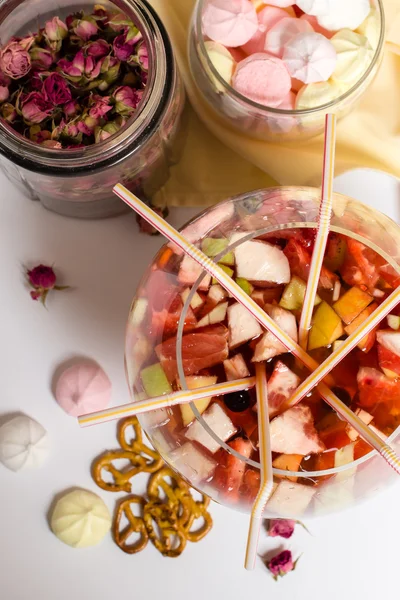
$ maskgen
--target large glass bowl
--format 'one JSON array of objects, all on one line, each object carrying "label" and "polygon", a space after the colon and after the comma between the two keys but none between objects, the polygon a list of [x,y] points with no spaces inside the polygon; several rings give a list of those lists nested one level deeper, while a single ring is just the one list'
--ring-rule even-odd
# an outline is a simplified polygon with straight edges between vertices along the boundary
[{"label": "large glass bowl", "polygon": [[[356,504],[377,493],[397,479],[397,474],[373,451],[357,460],[338,468],[321,471],[293,472],[274,469],[274,479],[278,486],[266,507],[265,516],[301,518],[331,513]],[[229,237],[233,231],[245,231],[248,235],[245,240],[282,229],[316,228],[321,191],[307,187],[277,187],[245,194],[225,201],[204,212],[183,228],[184,235],[195,244],[207,235],[217,230],[219,236]],[[168,464],[194,487],[208,495],[217,502],[245,512],[250,511],[251,503],[239,502],[224,489],[218,489],[213,480],[213,465],[209,456],[182,454],[183,439],[177,432],[172,409],[161,409],[139,417],[141,424],[153,444]],[[331,230],[354,238],[378,252],[396,272],[400,274],[400,228],[391,219],[372,208],[346,196],[335,194]],[[151,354],[155,345],[161,341],[160,336],[150,339],[147,330],[140,325],[145,299],[151,294],[156,296],[157,310],[161,312],[170,305],[171,299],[160,284],[152,279],[166,250],[165,245],[148,269],[141,282],[131,307],[127,329],[125,358],[128,383],[133,400],[143,399],[143,392],[136,384],[140,370]],[[240,458],[243,469],[250,466],[259,471],[259,464],[236,453],[215,434],[192,404],[196,419],[222,447],[218,455],[224,462],[226,452]],[[395,450],[400,451],[400,437],[398,428],[389,439]],[[193,287],[201,286],[204,271]],[[183,311],[182,324],[189,304],[189,297]],[[168,273],[169,282],[176,282],[175,275]],[[187,389],[183,376],[180,387]]]},{"label": "large glass bowl", "polygon": [[278,143],[284,143],[292,141],[302,141],[322,133],[324,129],[324,121],[326,113],[335,113],[340,119],[352,111],[363,96],[376,76],[383,57],[385,30],[385,18],[382,0],[372,0],[371,5],[376,9],[380,25],[380,33],[374,56],[368,69],[350,88],[344,89],[340,96],[326,104],[305,110],[287,110],[270,108],[249,99],[238,92],[222,78],[208,56],[202,31],[202,16],[207,0],[198,0],[192,18],[188,48],[190,68],[199,92],[207,102],[212,111],[231,127],[252,137]]}]

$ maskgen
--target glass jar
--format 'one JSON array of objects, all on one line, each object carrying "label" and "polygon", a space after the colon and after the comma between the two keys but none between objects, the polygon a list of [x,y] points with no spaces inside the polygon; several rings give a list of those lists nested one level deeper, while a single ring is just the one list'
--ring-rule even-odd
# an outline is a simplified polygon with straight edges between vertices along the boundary
[{"label": "glass jar", "polygon": [[[168,35],[156,13],[145,0],[116,0],[112,2],[101,2],[106,9],[125,13],[141,30],[149,52],[149,75],[143,99],[134,117],[115,134],[103,142],[80,149],[62,150],[49,149],[34,143],[16,133],[8,124],[0,119],[0,167],[9,179],[27,196],[42,203],[46,208],[66,216],[86,218],[109,217],[126,211],[126,207],[111,191],[116,183],[121,182],[145,200],[149,200],[168,180],[170,167],[179,160],[185,137],[185,121],[184,116],[185,94]],[[79,10],[92,11],[95,3],[79,0],[70,3],[66,0],[61,0],[49,10],[49,2],[45,0],[3,0],[0,5],[0,39],[4,45],[13,35],[24,35],[43,26],[46,21],[54,16],[62,18]]]},{"label": "glass jar", "polygon": [[341,119],[353,109],[369,87],[377,73],[383,57],[385,30],[385,20],[382,0],[372,0],[371,5],[376,8],[380,26],[380,35],[373,59],[368,69],[358,82],[336,99],[322,106],[306,110],[286,110],[270,108],[249,99],[238,92],[223,79],[210,60],[206,50],[205,41],[202,31],[202,16],[207,0],[198,0],[193,14],[189,42],[189,59],[191,70],[199,91],[214,111],[230,126],[255,138],[273,142],[282,142],[301,141],[323,133],[325,116],[327,112],[336,114]]},{"label": "glass jar", "polygon": [[[192,414],[185,423],[181,407],[164,408],[140,415],[140,423],[153,444],[167,463],[197,489],[221,504],[245,512],[249,512],[260,482],[258,458],[226,443],[213,428],[218,419],[205,420],[195,404],[191,403]],[[312,453],[302,470],[283,466],[274,468],[274,492],[266,507],[265,517],[289,517],[295,519],[332,513],[359,503],[398,481],[398,476],[375,451],[364,450],[359,459],[355,447],[357,435],[348,439],[350,444],[341,446],[331,468],[323,461],[315,465]],[[193,325],[193,300],[200,302],[206,297],[202,282],[206,273],[202,272],[194,284],[178,279],[180,255],[173,253],[171,248],[164,246],[147,270],[139,286],[131,308],[127,328],[125,356],[127,378],[133,402],[146,398],[142,385],[142,368],[159,363],[164,352],[158,344],[162,342],[169,344],[172,334],[181,337],[184,323]],[[183,235],[198,247],[206,236],[230,239],[233,233],[245,233],[241,240],[220,248],[220,254],[212,260],[228,257],[232,248],[256,237],[271,240],[279,238],[279,229],[296,236],[297,231],[317,228],[321,192],[313,187],[277,187],[241,195],[221,203],[201,214],[182,229]],[[392,220],[376,210],[346,196],[335,194],[331,231],[354,239],[376,252],[383,258],[382,271],[400,279],[400,228]],[[197,329],[187,327],[185,345],[176,340],[176,358],[165,349],[163,367],[176,368],[177,376],[174,384],[185,390],[200,386],[190,386],[189,380],[198,379],[198,371],[190,370],[191,377],[185,374],[181,353],[184,346],[186,366],[190,360],[189,355],[196,342],[187,338]],[[228,417],[254,451],[257,443],[253,426],[257,427],[257,421],[252,408],[248,408],[239,422],[230,411]],[[388,441],[396,452],[400,453],[400,417],[390,416],[391,424],[387,431]],[[219,381],[223,375],[222,364],[199,368],[200,373]],[[218,335],[213,335],[213,342],[201,342],[209,353],[218,352],[221,347]],[[162,377],[153,370],[153,380],[157,387],[156,395],[160,395]],[[348,362],[343,362],[344,377],[355,378]],[[252,372],[246,347],[243,343],[238,350],[247,360],[248,370]],[[176,302],[177,289],[185,303],[180,314]],[[188,422],[196,427],[196,436],[188,436]],[[170,332],[177,319],[181,320],[176,335]],[[369,411],[375,416],[379,400]],[[235,476],[239,478],[240,489],[234,487]],[[218,322],[217,328],[226,326],[225,320]],[[181,292],[186,285],[191,294]],[[332,411],[321,416],[335,416]],[[225,468],[229,476],[221,476]],[[200,385],[214,385],[211,381]]]}]

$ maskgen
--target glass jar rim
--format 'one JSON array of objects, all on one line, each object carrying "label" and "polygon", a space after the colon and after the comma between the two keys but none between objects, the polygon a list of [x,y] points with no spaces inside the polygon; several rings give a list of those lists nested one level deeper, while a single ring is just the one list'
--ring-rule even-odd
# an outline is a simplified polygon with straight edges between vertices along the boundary
[{"label": "glass jar rim", "polygon": [[15,163],[30,171],[57,176],[85,173],[94,170],[105,169],[125,158],[129,154],[137,152],[160,121],[167,105],[174,80],[176,76],[176,67],[170,40],[164,26],[152,6],[145,0],[109,0],[115,7],[130,13],[134,17],[146,41],[149,52],[149,64],[155,64],[156,54],[151,42],[154,39],[161,39],[164,52],[162,64],[152,69],[138,113],[132,118],[116,133],[105,140],[79,149],[57,149],[47,148],[28,140],[14,131],[11,126],[0,120],[0,152]]},{"label": "glass jar rim", "polygon": [[[312,478],[318,478],[341,473],[360,465],[378,455],[377,450],[372,450],[370,453],[348,464],[321,471],[313,471],[295,472],[273,468],[274,475],[303,479]],[[206,273],[204,270],[194,284],[183,306],[178,325],[176,349],[178,374],[182,390],[188,390],[182,363],[182,341],[184,324],[190,303]],[[231,244],[213,259],[215,263],[224,255],[243,243],[261,235],[278,231],[283,229],[316,228],[317,223],[297,222],[279,227],[273,226],[252,232]],[[206,422],[193,402],[189,404],[197,420],[211,437],[226,451],[250,466],[260,469],[261,464],[247,458],[232,448],[218,436]],[[358,234],[352,233],[352,237],[371,248],[385,258],[392,267],[400,274],[400,266],[390,256],[371,241]],[[308,191],[320,197],[320,190],[312,187],[286,186],[282,187],[278,186],[267,189],[273,199],[273,193]],[[258,190],[239,195],[222,202],[232,202],[256,195],[267,190]],[[341,234],[349,235],[347,229],[332,225],[331,230]],[[386,442],[390,443],[400,434],[400,425],[389,437]],[[334,197],[346,198],[357,204],[363,205],[358,201],[342,194],[335,193]],[[210,209],[207,209],[186,224],[179,231],[183,231],[188,224],[198,219]],[[374,212],[381,214],[375,209],[369,207]]]},{"label": "glass jar rim", "polygon": [[211,61],[206,50],[204,37],[202,31],[202,14],[204,6],[207,0],[198,0],[195,10],[193,19],[202,57],[206,62],[213,76],[224,89],[227,92],[237,100],[263,113],[284,116],[308,116],[323,111],[335,108],[337,104],[352,96],[355,91],[366,81],[376,65],[381,54],[383,48],[385,37],[385,14],[382,0],[375,0],[379,9],[381,26],[379,41],[374,56],[368,69],[363,75],[352,87],[339,97],[323,105],[308,109],[300,109],[289,110],[269,107],[258,103],[248,98],[235,90],[228,82],[224,80]]}]

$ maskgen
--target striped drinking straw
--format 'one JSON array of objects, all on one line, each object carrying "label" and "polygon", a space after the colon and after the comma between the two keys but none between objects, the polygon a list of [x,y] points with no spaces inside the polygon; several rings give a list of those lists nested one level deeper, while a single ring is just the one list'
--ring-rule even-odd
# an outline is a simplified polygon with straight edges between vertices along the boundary
[{"label": "striped drinking straw", "polygon": [[[271,317],[249,296],[239,286],[219,265],[188,241],[181,233],[177,231],[159,215],[121,184],[117,184],[113,190],[115,194],[147,221],[158,231],[200,265],[219,282],[221,286],[248,310],[266,330],[270,331],[283,345],[312,372],[320,365],[310,355],[273,321]],[[321,382],[318,386],[318,391],[324,400],[337,412],[339,416],[353,427],[363,439],[379,452],[386,461],[400,473],[400,460],[397,468],[393,463],[392,449],[332,392],[325,383]]]},{"label": "striped drinking straw", "polygon": [[309,331],[322,267],[327,243],[330,230],[330,226],[333,204],[333,189],[336,135],[336,116],[332,114],[327,114],[325,126],[324,153],[323,168],[322,193],[318,223],[318,228],[315,241],[307,284],[306,292],[299,325],[299,343],[303,349],[307,349]]},{"label": "striped drinking straw", "polygon": [[258,421],[259,445],[261,471],[260,488],[253,506],[251,516],[247,544],[245,562],[245,567],[248,571],[254,569],[257,552],[260,530],[265,507],[273,491],[273,479],[272,456],[269,421],[268,396],[266,369],[265,363],[258,363],[256,366],[256,386]]}]

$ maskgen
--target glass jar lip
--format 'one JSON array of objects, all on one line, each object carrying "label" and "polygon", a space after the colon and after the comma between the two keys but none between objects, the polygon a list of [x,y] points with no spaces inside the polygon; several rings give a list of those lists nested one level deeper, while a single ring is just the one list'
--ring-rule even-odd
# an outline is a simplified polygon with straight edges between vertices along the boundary
[{"label": "glass jar lip", "polygon": [[[273,473],[278,476],[295,477],[300,479],[318,478],[341,473],[358,466],[378,455],[377,450],[372,450],[370,453],[348,464],[323,471],[310,471],[296,472],[286,471],[274,468]],[[193,285],[183,307],[178,325],[176,349],[178,373],[182,389],[187,391],[186,378],[183,370],[181,349],[184,323],[186,318],[186,314],[193,296],[205,275],[205,270]],[[281,229],[316,228],[316,223],[297,222],[279,227],[269,227],[252,232],[225,248],[214,260],[216,262],[224,255],[242,243],[260,235],[277,231]],[[260,463],[246,458],[226,444],[208,425],[192,401],[189,405],[194,413],[196,419],[213,439],[225,450],[243,462],[253,467],[260,469]],[[309,191],[320,197],[320,189],[311,187],[289,186],[277,186],[267,189],[273,201],[275,191],[280,193],[285,192],[291,193]],[[378,250],[397,272],[400,273],[400,266],[388,255],[364,237],[352,232],[353,237],[374,250]],[[239,201],[266,191],[267,190],[257,190],[233,197],[221,203]],[[386,442],[390,443],[400,434],[400,425],[390,436]],[[334,197],[346,198],[357,204],[364,205],[359,201],[342,194],[335,193]],[[210,209],[207,209],[183,226],[179,231],[183,231],[188,224],[198,219]],[[332,231],[348,234],[348,230],[333,225]],[[372,211],[378,213],[375,209],[371,208]]]},{"label": "glass jar lip", "polygon": [[375,67],[378,61],[382,51],[385,38],[385,14],[382,0],[376,0],[380,15],[381,23],[381,27],[379,41],[372,61],[368,69],[358,81],[348,90],[342,95],[328,103],[309,109],[300,109],[288,110],[269,107],[258,103],[250,99],[238,92],[228,83],[223,79],[211,61],[206,50],[204,37],[202,31],[202,14],[204,6],[207,0],[198,0],[193,19],[202,57],[206,62],[208,67],[211,71],[213,76],[226,91],[237,100],[252,107],[263,113],[288,116],[309,116],[324,110],[334,109],[336,105],[350,97],[368,78]]},{"label": "glass jar lip", "polygon": [[[165,69],[153,68],[137,113],[134,118],[129,120],[118,132],[102,142],[78,149],[66,149],[60,150],[43,147],[20,136],[7,124],[0,121],[0,152],[19,166],[31,171],[56,176],[84,173],[106,168],[117,163],[128,155],[136,152],[159,123],[169,99],[172,86],[176,73],[176,69],[171,42],[165,28],[158,15],[146,0],[121,0],[125,5],[135,12],[136,19],[149,47],[150,63],[155,63],[156,55],[149,42],[153,39],[160,38],[163,45]],[[135,140],[130,139],[136,134]],[[121,8],[116,4],[116,8]]]}]

